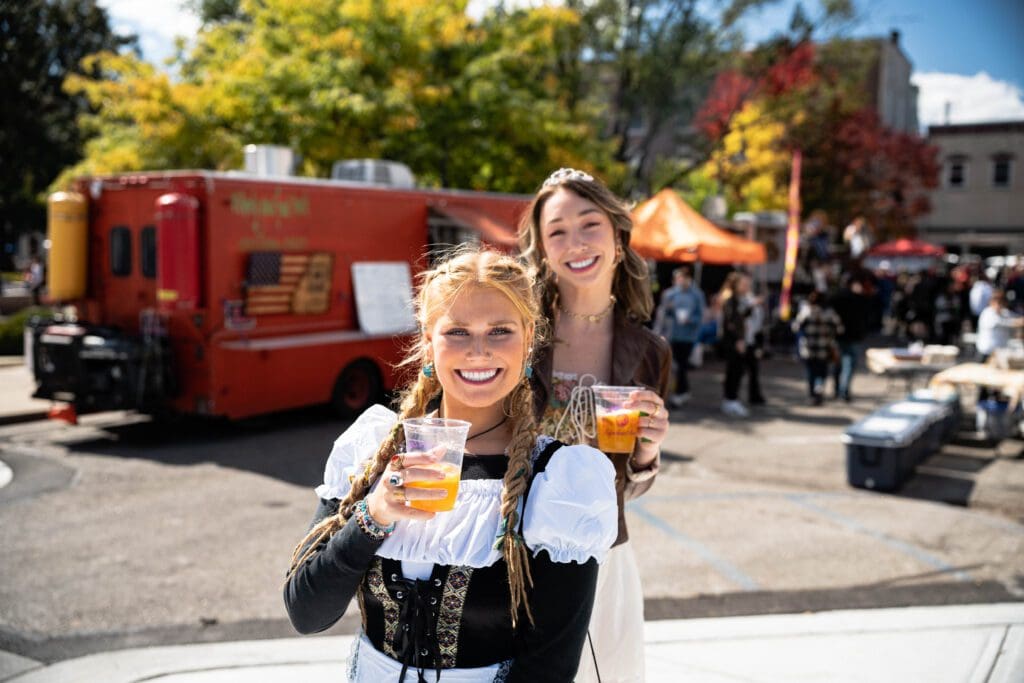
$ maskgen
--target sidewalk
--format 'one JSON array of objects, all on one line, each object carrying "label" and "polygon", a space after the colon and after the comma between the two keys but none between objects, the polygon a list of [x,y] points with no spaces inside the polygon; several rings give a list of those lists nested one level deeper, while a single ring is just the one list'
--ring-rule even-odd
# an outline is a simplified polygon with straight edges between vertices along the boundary
[{"label": "sidewalk", "polygon": [[49,401],[32,399],[31,396],[36,387],[34,379],[25,364],[24,358],[20,356],[0,356],[0,385],[3,389],[0,393],[0,425],[45,418],[51,405]]},{"label": "sidewalk", "polygon": [[[656,621],[646,623],[647,680],[651,683],[683,681],[690,683],[780,682],[967,683],[1018,683],[1024,680],[1024,604],[933,607],[827,612],[812,614]],[[26,659],[0,654],[0,681],[7,683],[133,683],[156,680],[162,683],[284,683],[342,679],[352,639],[351,635],[132,649],[93,655],[45,666]]]}]

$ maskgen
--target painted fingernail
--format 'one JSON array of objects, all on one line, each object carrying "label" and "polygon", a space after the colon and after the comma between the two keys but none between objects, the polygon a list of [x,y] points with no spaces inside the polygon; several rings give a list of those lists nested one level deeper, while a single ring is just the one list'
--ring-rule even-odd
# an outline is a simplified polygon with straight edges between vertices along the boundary
[{"label": "painted fingernail", "polygon": [[646,412],[641,410],[640,412],[639,410],[639,415],[642,417],[646,417],[650,416],[650,413]]},{"label": "painted fingernail", "polygon": [[653,440],[646,437],[640,437],[642,442],[647,443],[651,443],[654,441]]}]

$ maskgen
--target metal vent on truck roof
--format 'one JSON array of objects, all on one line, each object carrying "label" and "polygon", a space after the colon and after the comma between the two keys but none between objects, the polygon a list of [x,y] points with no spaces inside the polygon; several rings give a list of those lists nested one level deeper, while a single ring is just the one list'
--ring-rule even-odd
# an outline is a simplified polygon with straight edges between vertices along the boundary
[{"label": "metal vent on truck roof", "polygon": [[411,170],[407,165],[398,162],[376,159],[349,159],[335,162],[332,167],[331,179],[382,185],[403,188],[415,188],[415,179]]}]

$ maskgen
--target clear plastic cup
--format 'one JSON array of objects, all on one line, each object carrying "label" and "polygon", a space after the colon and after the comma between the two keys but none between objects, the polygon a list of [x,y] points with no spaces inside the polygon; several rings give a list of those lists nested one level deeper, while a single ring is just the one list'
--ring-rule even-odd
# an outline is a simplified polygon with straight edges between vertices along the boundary
[{"label": "clear plastic cup", "polygon": [[592,385],[595,403],[598,448],[607,453],[632,453],[639,430],[640,408],[625,408],[624,406],[633,392],[639,390],[639,387],[600,385]]},{"label": "clear plastic cup", "polygon": [[444,478],[440,480],[410,482],[406,484],[409,488],[442,489],[446,491],[446,497],[438,499],[409,499],[409,506],[419,509],[433,512],[450,511],[454,506],[461,477],[461,471],[465,444],[471,424],[466,421],[441,418],[416,418],[403,421],[407,452],[426,452],[443,445],[446,449],[442,459],[436,463],[424,466],[428,469],[436,469],[443,473]]}]

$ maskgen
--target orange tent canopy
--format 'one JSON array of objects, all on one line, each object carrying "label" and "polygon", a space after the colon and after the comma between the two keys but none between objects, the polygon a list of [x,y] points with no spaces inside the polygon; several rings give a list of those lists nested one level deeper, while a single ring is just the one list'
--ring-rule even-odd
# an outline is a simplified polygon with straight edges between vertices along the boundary
[{"label": "orange tent canopy", "polygon": [[672,189],[664,189],[649,200],[638,206],[633,213],[634,225],[630,239],[630,246],[644,257],[668,261],[697,261],[720,264],[745,263],[752,264],[766,262],[766,250],[763,244],[733,234],[718,227],[690,207]]}]

